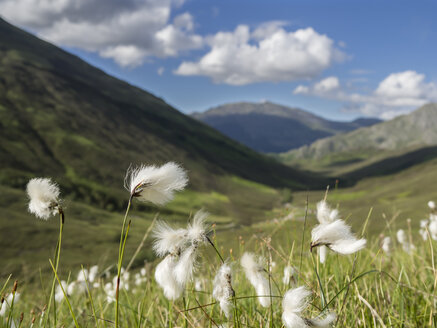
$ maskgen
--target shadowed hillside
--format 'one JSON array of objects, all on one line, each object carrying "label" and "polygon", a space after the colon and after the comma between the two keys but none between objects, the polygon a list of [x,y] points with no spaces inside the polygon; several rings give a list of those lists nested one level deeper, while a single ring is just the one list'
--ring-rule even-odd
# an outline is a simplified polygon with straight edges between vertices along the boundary
[{"label": "shadowed hillside", "polygon": [[353,130],[365,126],[369,126],[381,121],[377,119],[358,119],[352,122],[342,122],[330,121],[300,109],[292,108],[268,102],[260,103],[243,103],[245,102],[222,105],[211,109],[203,113],[193,113],[193,117],[207,124],[233,139],[258,151],[275,153],[282,152],[308,144],[316,140],[339,133]]}]

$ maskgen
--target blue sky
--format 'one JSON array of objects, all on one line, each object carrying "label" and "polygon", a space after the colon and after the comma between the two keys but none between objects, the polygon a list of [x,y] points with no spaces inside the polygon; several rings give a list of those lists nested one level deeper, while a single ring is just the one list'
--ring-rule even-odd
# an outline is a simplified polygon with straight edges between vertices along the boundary
[{"label": "blue sky", "polygon": [[437,67],[436,63],[437,37],[436,3],[432,1],[265,1],[247,0],[241,1],[159,0],[90,0],[83,2],[76,0],[0,0],[0,13],[6,19],[70,51],[109,73],[156,94],[183,112],[201,111],[223,103],[242,101],[258,102],[266,100],[294,107],[299,107],[330,119],[347,120],[366,115],[388,118],[410,111],[429,101],[437,101]]}]

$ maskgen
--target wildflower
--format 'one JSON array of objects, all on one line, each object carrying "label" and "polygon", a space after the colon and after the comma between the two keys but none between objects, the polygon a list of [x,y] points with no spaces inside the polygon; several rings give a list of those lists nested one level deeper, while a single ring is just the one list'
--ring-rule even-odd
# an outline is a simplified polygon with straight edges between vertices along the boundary
[{"label": "wildflower", "polygon": [[433,240],[437,240],[437,215],[433,214],[430,214],[429,224],[428,227],[431,237]]},{"label": "wildflower", "polygon": [[[357,239],[351,231],[351,228],[342,220],[338,218],[338,210],[330,210],[325,201],[321,201],[318,205],[317,219],[321,223],[312,230],[312,238],[311,249],[314,247],[325,246],[335,252],[342,254],[352,254],[364,248],[366,244],[366,239]],[[321,260],[325,260],[325,254],[322,253]]]},{"label": "wildflower", "polygon": [[62,289],[60,285],[57,285],[55,293],[55,301],[59,303],[60,302],[64,299],[64,292],[62,290],[63,287],[64,291],[66,290],[68,286],[66,281],[63,280],[61,281]]},{"label": "wildflower", "polygon": [[271,291],[269,281],[265,276],[266,272],[264,268],[264,261],[261,257],[256,259],[254,254],[250,253],[244,253],[241,259],[241,264],[245,272],[246,276],[255,289],[260,303],[264,307],[270,306],[270,299]]},{"label": "wildflower", "polygon": [[[334,222],[334,221],[339,219],[339,213],[337,209],[332,210],[324,199],[317,204],[317,208],[316,217],[320,224],[328,224]],[[323,245],[322,244],[319,248],[319,260],[321,264],[325,263],[327,254],[327,247]]]},{"label": "wildflower", "polygon": [[165,222],[159,221],[156,225],[153,232],[155,239],[153,246],[153,248],[157,256],[162,257],[168,254],[175,254],[179,252],[184,247],[187,242],[187,233],[188,233],[186,229],[175,229],[171,227]]},{"label": "wildflower", "polygon": [[201,210],[194,215],[193,222],[188,225],[187,230],[187,239],[191,245],[186,249],[182,253],[179,260],[174,269],[174,272],[176,279],[180,284],[184,285],[191,279],[196,268],[196,263],[198,247],[202,244],[206,243],[210,240],[208,236],[210,232],[209,226],[205,223],[208,213]]},{"label": "wildflower", "polygon": [[155,272],[155,279],[159,285],[163,288],[165,297],[170,300],[175,300],[180,297],[185,287],[179,283],[176,279],[174,273],[174,269],[177,263],[178,256],[173,254],[169,254],[157,265]]},{"label": "wildflower", "polygon": [[105,284],[104,289],[105,292],[107,296],[107,301],[108,303],[112,303],[115,301],[116,289],[113,285],[113,284],[109,282]]},{"label": "wildflower", "polygon": [[172,162],[169,162],[160,167],[154,166],[155,165],[148,166],[142,165],[136,168],[129,168],[125,178],[125,188],[130,191],[132,197],[137,197],[140,201],[150,202],[159,205],[163,205],[172,199],[175,191],[179,191],[184,189],[188,182],[188,178],[184,169],[177,164]]},{"label": "wildflower", "polygon": [[89,271],[88,280],[91,283],[93,283],[96,279],[98,275],[98,271],[99,269],[97,265],[95,265],[91,267]]},{"label": "wildflower", "polygon": [[30,200],[28,206],[29,212],[33,214],[39,218],[46,220],[52,215],[56,215],[60,210],[59,199],[60,191],[58,185],[48,178],[33,178],[28,182],[27,187],[27,193]]},{"label": "wildflower", "polygon": [[142,285],[143,284],[147,281],[147,278],[146,277],[141,275],[141,273],[136,273],[134,277],[135,281],[135,285],[138,286]]},{"label": "wildflower", "polygon": [[420,226],[419,233],[424,241],[426,241],[428,238],[428,234],[427,229],[429,224],[428,220],[425,219],[420,221]]},{"label": "wildflower", "polygon": [[291,279],[292,280],[294,281],[294,276],[296,272],[296,269],[293,267],[289,265],[284,268],[284,275],[282,280],[285,285],[289,285]]},{"label": "wildflower", "polygon": [[229,319],[231,315],[232,304],[230,299],[236,295],[232,287],[232,271],[230,265],[225,263],[220,268],[217,274],[214,279],[213,283],[214,287],[213,292],[213,296],[219,303],[221,309],[227,318]]},{"label": "wildflower", "polygon": [[334,321],[336,317],[335,313],[328,313],[325,318],[321,319],[321,318],[308,319],[301,316],[303,312],[309,303],[309,298],[312,293],[303,286],[294,289],[288,290],[284,296],[282,304],[283,309],[282,320],[283,323],[286,328],[293,328],[316,327],[328,327]]},{"label": "wildflower", "polygon": [[391,251],[391,239],[388,235],[387,237],[384,237],[382,243],[382,248],[385,253],[389,255]]},{"label": "wildflower", "polygon": [[436,205],[434,201],[430,201],[428,202],[428,206],[433,212],[436,208]]},{"label": "wildflower", "polygon": [[[10,293],[4,300],[3,304],[0,304],[0,317],[6,316],[5,315],[7,310],[8,311],[12,305],[12,300],[14,303],[14,304],[19,301],[20,297],[20,293],[16,292],[12,292],[14,293]],[[14,295],[15,293],[15,297]]]},{"label": "wildflower", "polygon": [[399,229],[396,234],[398,242],[402,245],[403,250],[408,253],[411,253],[415,248],[415,246],[409,242],[408,242],[406,234],[404,230],[400,229]]}]

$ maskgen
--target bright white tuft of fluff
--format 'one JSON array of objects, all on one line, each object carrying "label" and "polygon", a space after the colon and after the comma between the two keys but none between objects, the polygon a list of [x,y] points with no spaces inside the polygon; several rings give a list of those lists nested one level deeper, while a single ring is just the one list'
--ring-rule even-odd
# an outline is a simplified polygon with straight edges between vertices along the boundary
[{"label": "bright white tuft of fluff", "polygon": [[178,283],[174,275],[174,269],[177,263],[177,258],[173,255],[169,254],[160,262],[156,268],[155,273],[155,279],[159,285],[163,288],[165,297],[170,300],[175,300],[180,297],[185,287]]},{"label": "bright white tuft of fluff", "polygon": [[46,220],[52,215],[56,215],[58,211],[59,207],[59,199],[60,191],[58,185],[49,178],[33,178],[28,182],[27,187],[27,193],[30,200],[28,206],[29,212],[33,214],[39,218]]},{"label": "bright white tuft of fluff", "polygon": [[433,214],[430,214],[429,224],[428,228],[431,235],[431,237],[433,240],[437,240],[437,215]]},{"label": "bright white tuft of fluff", "polygon": [[6,316],[5,315],[7,310],[9,313],[9,310],[12,304],[12,301],[14,301],[14,304],[18,302],[20,298],[20,293],[16,292],[15,291],[15,296],[14,298],[14,294],[10,293],[4,300],[3,304],[0,304],[0,317]]},{"label": "bright white tuft of fluff", "polygon": [[428,203],[428,207],[432,210],[435,210],[436,209],[436,205],[434,201],[429,201]]},{"label": "bright white tuft of fluff", "polygon": [[271,291],[269,281],[266,277],[266,273],[264,269],[264,261],[261,257],[256,259],[254,254],[245,252],[241,259],[241,264],[245,272],[246,276],[255,289],[258,297],[258,300],[263,307],[267,307],[270,306],[270,299]]},{"label": "bright white tuft of fluff", "polygon": [[219,303],[221,309],[228,319],[232,316],[231,315],[232,304],[230,299],[235,295],[235,293],[232,287],[232,272],[231,268],[229,264],[225,263],[220,268],[214,279],[213,283],[214,287],[213,292],[213,296]]},{"label": "bright white tuft of fluff", "polygon": [[408,253],[411,253],[415,248],[415,246],[409,242],[406,234],[404,230],[400,229],[399,229],[396,234],[398,242],[402,245],[403,250]]},{"label": "bright white tuft of fluff", "polygon": [[159,167],[153,165],[149,166],[142,165],[136,168],[129,168],[125,178],[125,188],[130,191],[132,197],[137,197],[140,201],[150,202],[159,205],[163,205],[173,199],[173,195],[175,191],[180,191],[184,189],[188,182],[188,178],[185,170],[177,164],[173,162],[169,162]]},{"label": "bright white tuft of fluff", "polygon": [[187,231],[188,237],[193,244],[207,243],[207,237],[210,232],[210,228],[206,221],[206,220],[209,215],[209,213],[202,210],[198,210],[194,216],[192,222],[188,224]]},{"label": "bright white tuft of fluff", "polygon": [[62,287],[59,285],[56,286],[55,295],[55,301],[59,303],[60,302],[64,299],[64,294],[62,290],[63,287],[64,291],[66,291],[68,286],[66,281],[62,280],[61,283]]},{"label": "bright white tuft of fluff", "polygon": [[420,221],[420,226],[419,233],[423,240],[426,241],[428,238],[428,233],[427,228],[428,230],[429,221],[425,219]]},{"label": "bright white tuft of fluff", "polygon": [[91,283],[93,283],[96,279],[98,275],[98,271],[99,269],[97,265],[95,265],[91,267],[89,271],[88,280]]},{"label": "bright white tuft of fluff", "polygon": [[283,309],[282,320],[283,323],[286,328],[294,328],[317,327],[328,327],[335,320],[336,316],[334,313],[330,313],[324,318],[307,319],[302,317],[302,313],[309,304],[309,298],[312,293],[303,286],[287,291],[283,299],[282,305]]},{"label": "bright white tuft of fluff", "polygon": [[330,223],[338,219],[339,219],[339,213],[337,209],[332,210],[324,199],[317,204],[317,217],[318,221],[322,224],[325,223]]},{"label": "bright white tuft of fluff", "polygon": [[285,285],[289,285],[290,282],[293,278],[294,280],[294,276],[296,273],[296,269],[293,267],[289,265],[284,268],[284,273],[283,278],[282,280]]},{"label": "bright white tuft of fluff", "polygon": [[175,278],[178,283],[184,286],[189,281],[192,279],[196,266],[197,250],[197,246],[193,245],[184,250],[176,264],[173,273]]},{"label": "bright white tuft of fluff", "polygon": [[360,250],[365,247],[366,243],[366,239],[357,239],[351,231],[351,228],[342,220],[338,219],[331,223],[325,224],[321,224],[315,227],[312,231],[312,243],[313,247],[317,246],[324,245],[336,252],[342,254],[351,254],[356,252]]},{"label": "bright white tuft of fluff", "polygon": [[382,249],[385,253],[389,255],[391,251],[391,239],[388,235],[387,237],[384,237],[382,243]]},{"label": "bright white tuft of fluff", "polygon": [[321,264],[325,263],[327,255],[328,249],[326,246],[323,245],[319,247],[319,260]]},{"label": "bright white tuft of fluff", "polygon": [[153,234],[156,239],[154,240],[153,248],[158,257],[162,257],[168,254],[175,254],[181,250],[187,242],[187,233],[188,233],[186,229],[175,229],[169,226],[166,222],[162,221],[158,221],[155,226]]}]

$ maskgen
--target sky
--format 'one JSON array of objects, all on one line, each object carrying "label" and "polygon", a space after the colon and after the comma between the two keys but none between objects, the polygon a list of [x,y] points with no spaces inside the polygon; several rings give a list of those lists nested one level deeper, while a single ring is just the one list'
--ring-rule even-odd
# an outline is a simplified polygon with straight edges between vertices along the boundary
[{"label": "sky", "polygon": [[0,16],[11,23],[21,27],[73,53],[110,74],[153,93],[184,113],[199,112],[224,103],[244,101],[257,102],[269,101],[306,110],[332,120],[349,120],[366,116],[387,119],[409,112],[428,102],[437,101],[437,21],[435,17],[437,1],[408,1],[272,0],[268,1],[250,0],[0,0]]}]

